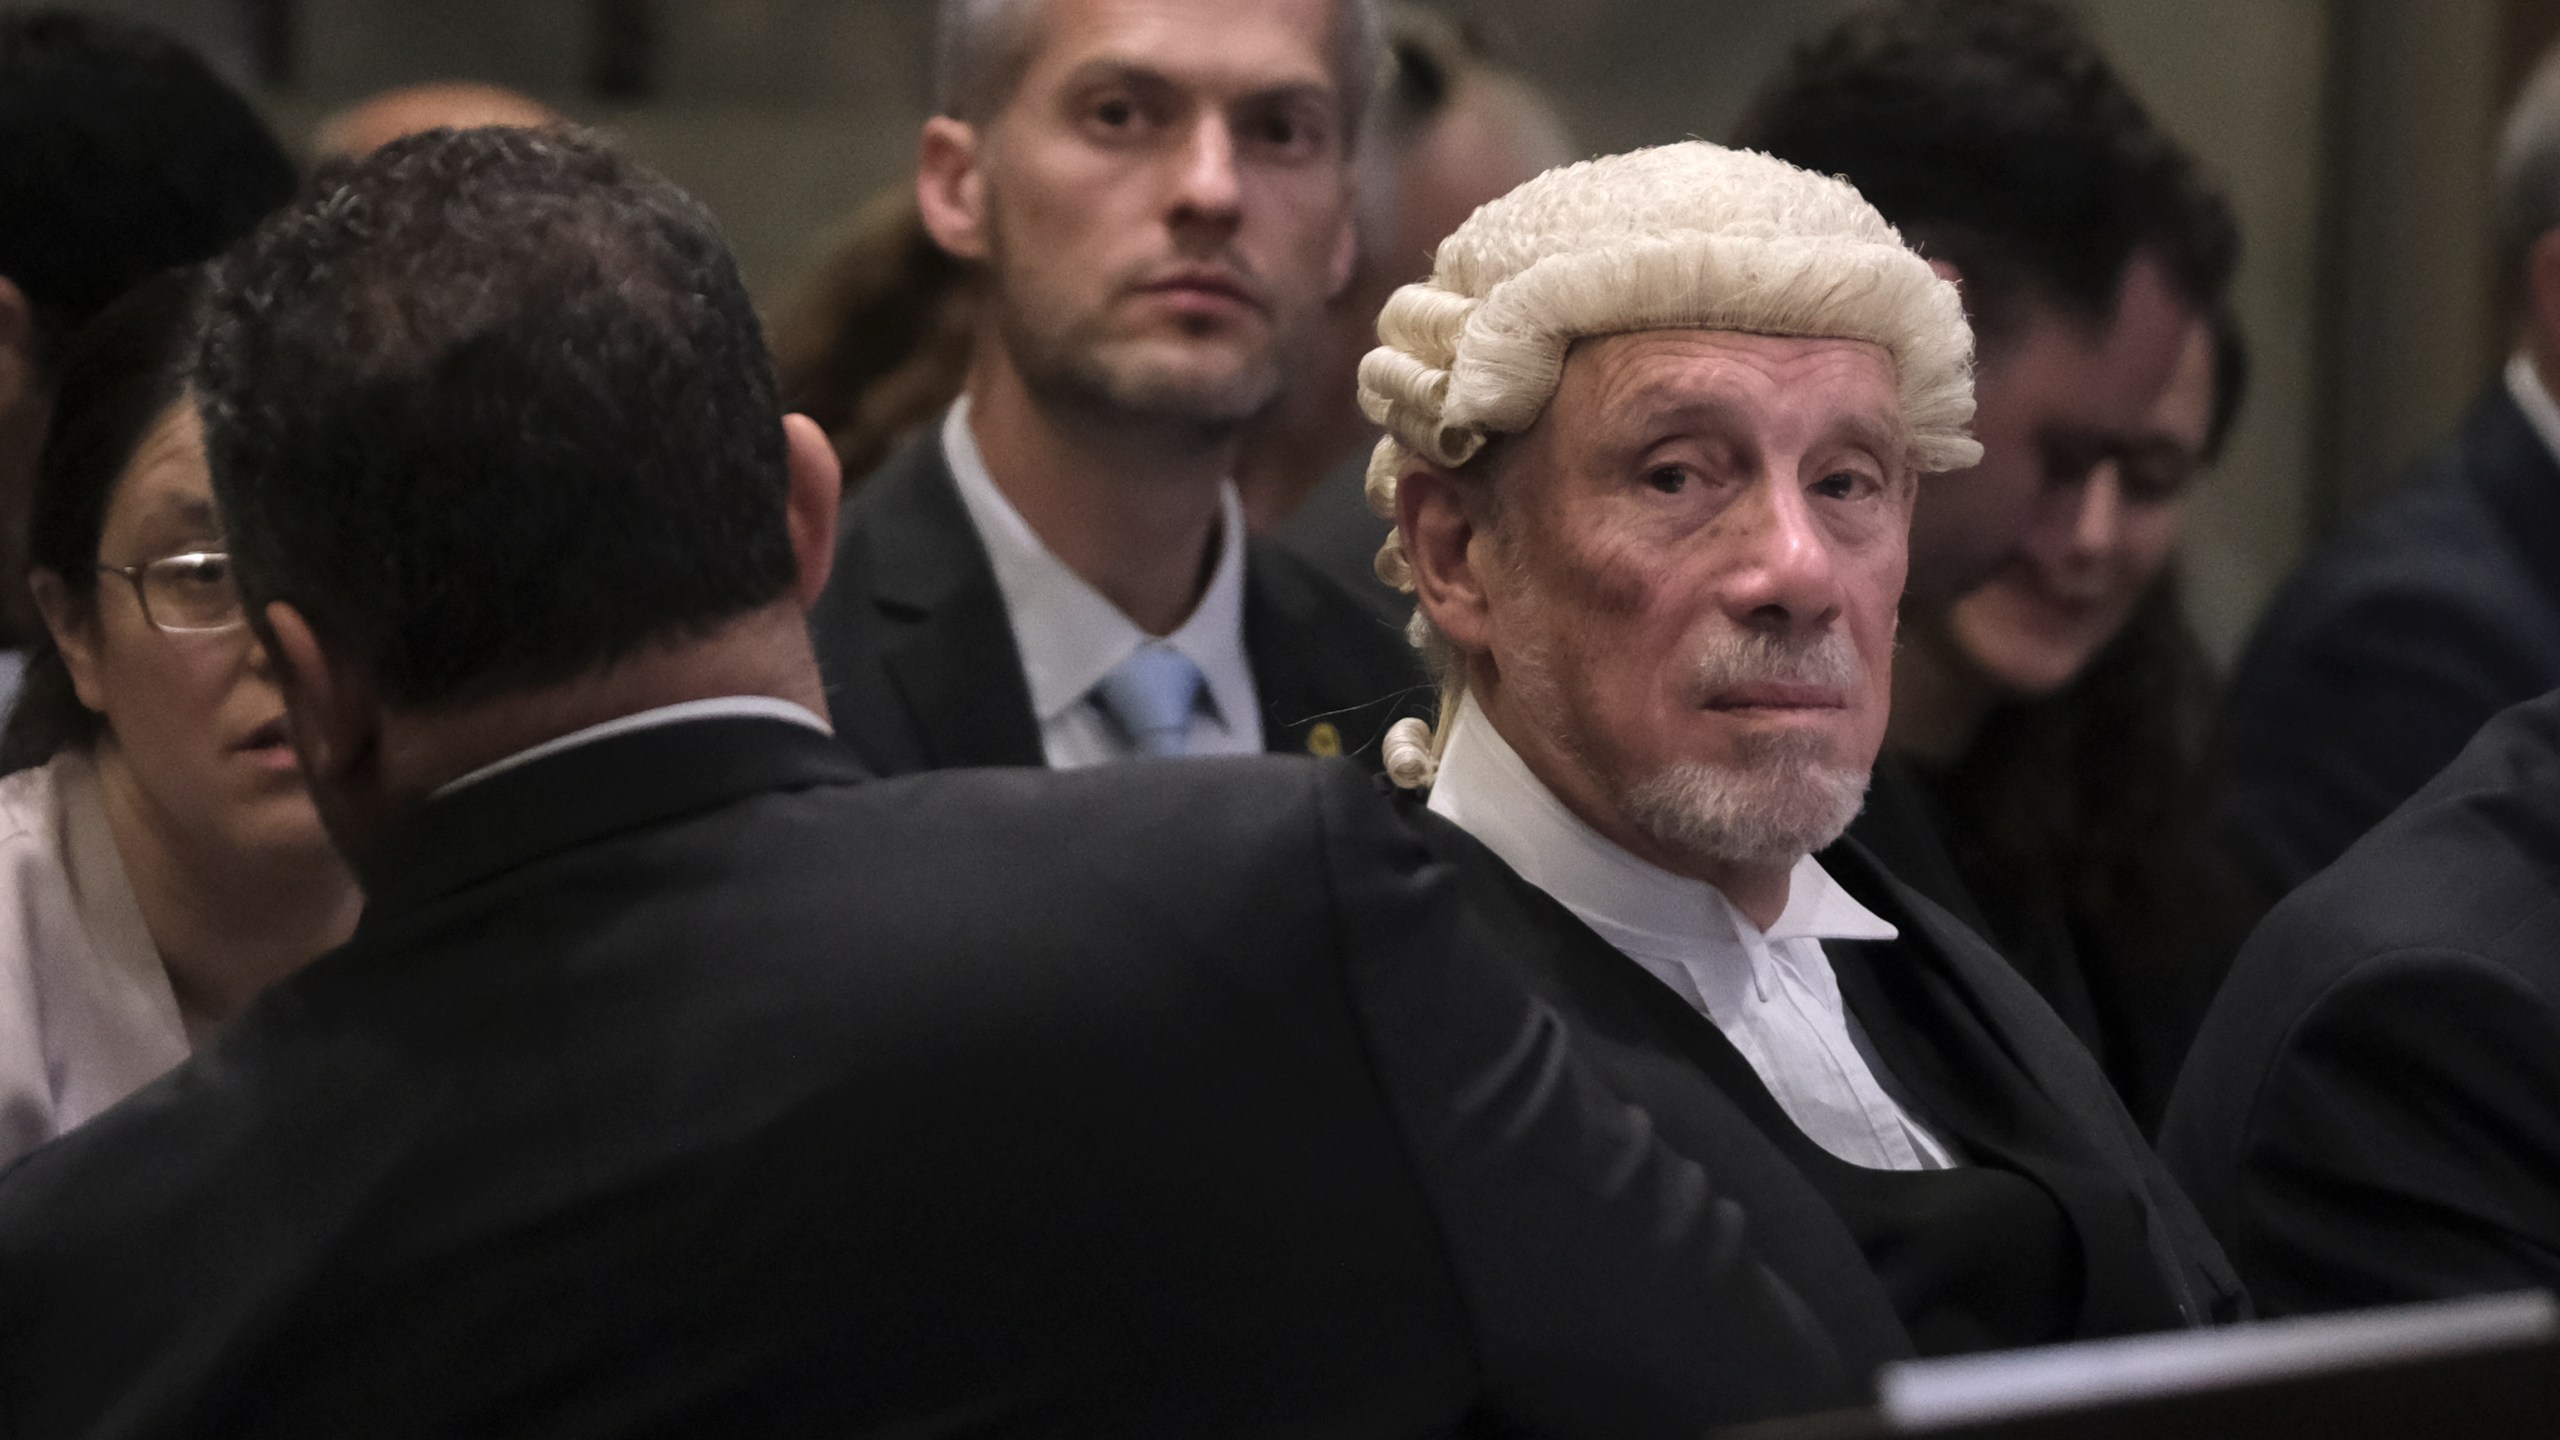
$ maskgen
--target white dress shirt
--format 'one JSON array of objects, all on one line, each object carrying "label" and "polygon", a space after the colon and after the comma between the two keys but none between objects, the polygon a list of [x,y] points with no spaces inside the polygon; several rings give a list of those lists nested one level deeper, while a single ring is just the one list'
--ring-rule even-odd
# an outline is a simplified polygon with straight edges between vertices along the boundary
[{"label": "white dress shirt", "polygon": [[1709,884],[1657,868],[1608,840],[1571,812],[1534,774],[1470,699],[1452,722],[1429,808],[1461,826],[1709,1019],[1742,1054],[1798,1128],[1827,1152],[1856,1166],[1901,1170],[1948,1168],[1951,1153],[1889,1093],[1845,1005],[1821,940],[1893,940],[1898,932],[1845,892],[1810,855],[1799,860],[1791,873],[1785,911],[1763,932]]},{"label": "white dress shirt", "polygon": [[2531,357],[2520,351],[2511,357],[2505,369],[2504,380],[2510,394],[2547,450],[2560,463],[2560,405],[2545,386]]},{"label": "white dress shirt", "polygon": [[159,953],[149,933],[106,818],[95,769],[85,751],[66,751],[45,765],[0,778],[0,1166],[93,1117],[188,1058],[193,1043]]},{"label": "white dress shirt", "polygon": [[[1052,553],[998,488],[986,467],[969,424],[969,403],[964,396],[947,415],[940,433],[946,460],[994,571],[1020,655],[1047,762],[1053,769],[1073,768],[1129,758],[1135,746],[1093,695],[1095,686],[1152,637]],[[1179,629],[1159,641],[1193,661],[1207,682],[1184,743],[1187,754],[1257,754],[1263,749],[1260,706],[1243,640],[1245,526],[1240,499],[1232,483],[1222,486],[1218,565],[1194,611]]]}]

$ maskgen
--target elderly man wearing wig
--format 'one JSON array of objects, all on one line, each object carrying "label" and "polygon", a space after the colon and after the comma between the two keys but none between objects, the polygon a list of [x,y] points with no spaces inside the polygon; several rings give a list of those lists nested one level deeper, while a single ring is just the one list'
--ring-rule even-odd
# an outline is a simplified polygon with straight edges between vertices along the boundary
[{"label": "elderly man wearing wig", "polygon": [[1433,276],[1394,295],[1362,372],[1363,406],[1387,431],[1369,473],[1372,504],[1397,522],[1380,571],[1418,594],[1413,634],[1443,678],[1439,734],[1406,721],[1389,740],[1390,772],[1504,863],[1467,865],[1492,932],[1520,936],[1533,983],[1584,1037],[1601,1071],[1752,1216],[1756,1247],[1858,1358],[1975,1350],[2209,1322],[2240,1306],[2228,1267],[2078,1044],[2024,982],[1970,932],[1850,847],[1814,861],[1856,813],[1886,721],[1896,611],[1917,477],[1973,463],[1971,336],[1955,292],[1847,185],[1762,156],[1692,142],[1556,169],[1481,209],[1440,248]]}]

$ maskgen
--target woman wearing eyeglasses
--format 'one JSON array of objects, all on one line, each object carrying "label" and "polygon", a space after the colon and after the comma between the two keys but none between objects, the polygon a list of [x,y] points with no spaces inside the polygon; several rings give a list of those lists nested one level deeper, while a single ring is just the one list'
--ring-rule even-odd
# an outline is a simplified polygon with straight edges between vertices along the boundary
[{"label": "woman wearing eyeglasses", "polygon": [[0,1164],[83,1122],[183,1060],[267,985],[345,938],[361,904],[354,882],[327,842],[286,740],[280,695],[233,587],[194,409],[184,387],[193,278],[173,275],[147,284],[84,330],[65,362],[33,501],[29,540],[34,592],[50,633],[30,658],[26,685],[0,739]]}]

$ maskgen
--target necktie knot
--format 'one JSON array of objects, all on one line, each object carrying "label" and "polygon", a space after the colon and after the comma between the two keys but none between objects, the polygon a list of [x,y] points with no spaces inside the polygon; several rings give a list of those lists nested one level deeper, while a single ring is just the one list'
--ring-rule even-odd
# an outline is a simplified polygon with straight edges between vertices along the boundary
[{"label": "necktie knot", "polygon": [[1184,754],[1190,724],[1206,681],[1195,662],[1167,645],[1142,645],[1096,684],[1096,694],[1101,704],[1122,727],[1140,756],[1168,756]]}]

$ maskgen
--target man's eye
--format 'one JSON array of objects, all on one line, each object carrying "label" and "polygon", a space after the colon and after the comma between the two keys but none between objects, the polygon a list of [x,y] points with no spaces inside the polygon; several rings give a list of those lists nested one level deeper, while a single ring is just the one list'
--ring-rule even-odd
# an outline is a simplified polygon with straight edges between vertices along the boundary
[{"label": "man's eye", "polygon": [[1100,124],[1108,128],[1124,128],[1133,123],[1137,117],[1137,110],[1133,103],[1125,99],[1110,99],[1101,102],[1094,107],[1093,118]]},{"label": "man's eye", "polygon": [[1247,131],[1261,148],[1295,158],[1312,156],[1325,149],[1327,132],[1321,123],[1302,113],[1277,112],[1268,115],[1252,123]]},{"label": "man's eye", "polygon": [[1851,499],[1862,493],[1868,483],[1868,477],[1856,471],[1838,471],[1824,477],[1813,486],[1817,494],[1834,499]]},{"label": "man's eye", "polygon": [[2120,482],[2126,499],[2134,503],[2160,504],[2175,500],[2187,489],[2200,466],[2192,457],[2183,453],[2130,457],[2120,468]]},{"label": "man's eye", "polygon": [[1645,479],[1647,484],[1659,492],[1668,495],[1678,494],[1684,489],[1689,478],[1687,471],[1677,466],[1658,466],[1647,472]]}]

